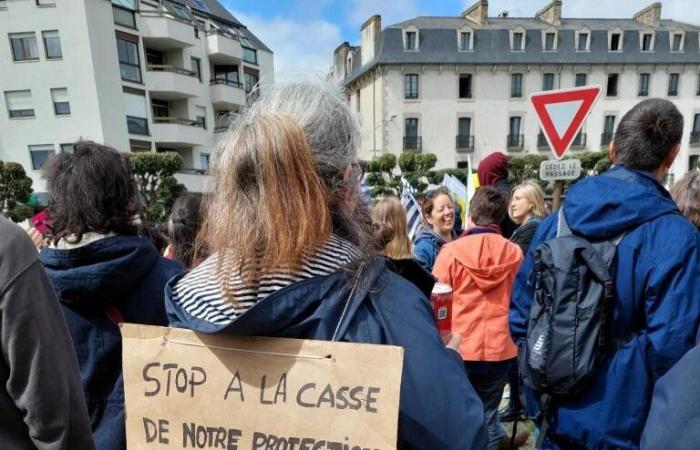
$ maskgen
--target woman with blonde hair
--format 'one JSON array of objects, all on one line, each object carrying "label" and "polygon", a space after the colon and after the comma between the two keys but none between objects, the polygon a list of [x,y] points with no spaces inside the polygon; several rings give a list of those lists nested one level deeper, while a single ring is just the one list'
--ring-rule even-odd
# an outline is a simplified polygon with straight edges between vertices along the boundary
[{"label": "woman with blonde hair", "polygon": [[510,238],[511,241],[519,245],[524,253],[526,253],[538,226],[541,220],[547,215],[544,199],[544,192],[537,182],[530,180],[526,180],[515,187],[512,191],[509,209],[509,215],[514,222],[519,225]]},{"label": "woman with blonde hair", "polygon": [[171,280],[166,288],[166,303],[171,325],[206,333],[297,338],[395,345],[404,348],[397,443],[399,448],[458,450],[478,448],[483,444],[483,411],[456,353],[458,339],[452,339],[446,349],[437,330],[428,301],[418,289],[386,268],[385,258],[374,255],[374,241],[368,211],[359,198],[359,180],[356,166],[357,150],[360,139],[359,125],[342,92],[335,86],[325,82],[299,81],[267,86],[253,105],[239,116],[221,145],[215,160],[213,195],[207,202],[204,225],[199,237],[211,255],[192,271]]}]

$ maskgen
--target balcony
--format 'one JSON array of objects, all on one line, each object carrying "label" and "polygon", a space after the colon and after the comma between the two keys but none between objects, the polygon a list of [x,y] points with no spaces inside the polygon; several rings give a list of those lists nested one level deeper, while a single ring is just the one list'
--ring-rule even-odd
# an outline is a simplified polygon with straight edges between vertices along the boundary
[{"label": "balcony", "polygon": [[692,132],[691,132],[690,136],[689,143],[692,146],[700,146],[700,132],[696,131]]},{"label": "balcony", "polygon": [[577,150],[582,150],[586,148],[587,142],[587,136],[585,133],[581,133],[579,132],[574,139],[572,143],[571,148]]},{"label": "balcony", "polygon": [[151,97],[163,100],[170,100],[185,99],[191,97],[195,97],[200,95],[201,85],[196,72],[187,69],[164,65],[148,65],[146,69],[145,82],[147,88],[151,94]]},{"label": "balcony", "polygon": [[207,171],[200,169],[195,169],[183,168],[174,175],[178,182],[184,184],[188,191],[193,192],[212,192],[212,180]]},{"label": "balcony", "polygon": [[195,37],[193,24],[186,20],[178,17],[174,14],[167,11],[140,11],[140,32],[144,41],[144,45],[161,50],[194,46],[198,41]]},{"label": "balcony", "polygon": [[456,147],[457,153],[470,153],[474,152],[474,135],[456,135]]},{"label": "balcony", "polygon": [[199,146],[203,146],[208,144],[208,134],[200,122],[186,119],[171,117],[154,117],[154,123],[152,133],[153,138],[157,145],[172,148],[177,148]]},{"label": "balcony", "polygon": [[207,52],[210,62],[217,64],[240,64],[242,56],[242,48],[238,36],[218,30],[212,30],[207,32],[206,41]]},{"label": "balcony", "polygon": [[223,79],[212,79],[210,82],[210,96],[212,104],[217,108],[228,109],[238,109],[239,106],[245,105],[246,97],[243,86],[240,82]]},{"label": "balcony", "polygon": [[422,149],[422,140],[420,136],[405,136],[403,139],[403,149],[409,151],[420,153]]},{"label": "balcony", "polygon": [[613,139],[614,135],[614,133],[610,132],[605,132],[601,134],[601,144],[600,142],[601,147],[604,146],[608,146]]},{"label": "balcony", "polygon": [[524,148],[524,135],[520,134],[508,134],[507,137],[507,149],[510,151],[522,151]]}]

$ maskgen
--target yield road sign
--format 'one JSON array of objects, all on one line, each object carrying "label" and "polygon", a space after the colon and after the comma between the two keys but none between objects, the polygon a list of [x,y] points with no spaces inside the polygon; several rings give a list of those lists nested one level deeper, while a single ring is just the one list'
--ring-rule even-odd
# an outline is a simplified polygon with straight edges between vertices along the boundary
[{"label": "yield road sign", "polygon": [[532,94],[530,99],[535,109],[540,125],[553,153],[557,159],[563,158],[599,96],[601,90],[599,86],[588,86],[575,88],[541,92]]},{"label": "yield road sign", "polygon": [[554,160],[543,161],[540,166],[540,170],[539,174],[541,179],[544,181],[571,180],[579,177],[581,173],[581,161],[577,159],[567,159],[558,161]]}]

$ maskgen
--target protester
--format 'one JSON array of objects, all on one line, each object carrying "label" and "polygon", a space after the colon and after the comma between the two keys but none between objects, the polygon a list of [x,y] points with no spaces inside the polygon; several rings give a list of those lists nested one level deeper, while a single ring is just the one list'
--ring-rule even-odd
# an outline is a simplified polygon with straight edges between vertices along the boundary
[{"label": "protester", "polygon": [[539,224],[546,214],[544,199],[544,193],[539,185],[535,181],[527,180],[515,187],[512,192],[509,213],[510,218],[519,226],[511,236],[510,240],[519,245],[524,254],[528,249],[537,228]]},{"label": "protester", "polygon": [[167,280],[183,269],[179,263],[162,258],[150,241],[137,235],[137,227],[132,220],[136,192],[128,164],[115,149],[87,141],[74,144],[74,153],[62,153],[51,160],[46,169],[49,215],[52,219],[52,244],[41,251],[41,258],[60,301],[77,353],[97,450],[122,450],[126,448],[124,422],[124,398],[121,365],[121,338],[117,323],[122,321],[154,325],[167,325],[163,299],[163,289]]},{"label": "protester", "polygon": [[[660,99],[648,99],[634,106],[621,120],[609,150],[613,167],[599,176],[587,178],[569,188],[562,214],[573,233],[593,241],[612,240],[621,236],[613,266],[613,292],[612,325],[602,331],[610,346],[601,356],[590,379],[578,393],[565,397],[552,396],[550,406],[545,413],[549,426],[543,448],[638,449],[654,385],[693,345],[700,317],[700,234],[679,212],[670,195],[660,183],[679,151],[684,119],[672,102]],[[557,234],[558,214],[553,214],[540,224],[515,282],[510,313],[511,335],[520,344],[525,339],[534,290],[533,277],[534,249]]]},{"label": "protester", "polygon": [[372,222],[376,230],[375,234],[378,252],[387,257],[387,267],[415,285],[429,298],[435,283],[433,276],[422,267],[413,257],[411,250],[411,243],[408,237],[406,218],[406,211],[397,197],[393,196],[387,196],[378,202],[374,207],[371,214]]},{"label": "protester", "polygon": [[168,239],[169,243],[165,251],[165,256],[180,262],[186,267],[191,268],[195,267],[200,261],[201,255],[195,255],[195,242],[197,234],[201,226],[201,210],[202,198],[201,194],[188,193],[178,198],[173,205],[168,224]]},{"label": "protester", "polygon": [[[506,155],[500,152],[495,152],[482,159],[477,168],[477,173],[480,186],[492,186],[499,190],[506,198],[506,206],[510,202],[511,186],[508,182],[508,159]],[[499,225],[502,236],[509,238],[518,226],[506,214],[503,220]]]},{"label": "protester", "polygon": [[[369,214],[358,198],[359,182],[353,168],[360,137],[358,122],[341,91],[332,85],[304,80],[267,87],[248,112],[241,114],[222,144],[214,182],[215,186],[201,235],[213,255],[188,274],[172,279],[165,291],[171,325],[211,333],[300,338],[397,345],[405,348],[401,388],[398,447],[409,449],[477,449],[483,445],[483,413],[479,400],[464,373],[458,353],[442,345],[427,298],[410,283],[387,270],[383,258],[372,256],[374,245]],[[456,347],[458,339],[452,339],[451,346]]]},{"label": "protester", "polygon": [[[494,187],[487,186],[478,188],[471,200],[465,235],[453,242],[445,244],[437,258],[433,271],[439,282],[453,286],[452,329],[463,336],[460,351],[467,374],[483,404],[488,427],[488,450],[499,449],[502,441],[509,441],[500,423],[498,411],[510,366],[514,363],[517,352],[508,332],[508,308],[513,282],[523,257],[520,248],[500,235],[498,225],[506,214],[507,205],[505,197]],[[516,438],[516,446],[523,445],[530,435],[523,431]]]},{"label": "protester", "polygon": [[90,450],[94,448],[85,401],[80,381],[80,374],[70,337],[52,287],[39,261],[36,249],[24,231],[0,215],[0,350],[3,356],[0,362],[0,445],[3,449],[37,449],[54,450],[77,449]]},{"label": "protester", "polygon": [[455,217],[454,203],[451,198],[448,191],[445,187],[440,187],[428,192],[421,206],[424,221],[427,224],[420,227],[417,233],[415,240],[414,254],[419,263],[428,271],[432,271],[434,263],[440,249],[445,243],[450,242],[458,236],[453,232]]},{"label": "protester", "polygon": [[673,185],[670,190],[671,195],[683,215],[690,220],[700,231],[700,171],[694,170],[685,175],[684,177]]}]

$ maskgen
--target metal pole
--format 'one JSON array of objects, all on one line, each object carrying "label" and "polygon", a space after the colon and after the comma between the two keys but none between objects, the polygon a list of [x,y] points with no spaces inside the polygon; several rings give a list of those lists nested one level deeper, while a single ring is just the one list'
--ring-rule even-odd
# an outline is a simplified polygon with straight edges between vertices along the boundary
[{"label": "metal pole", "polygon": [[553,202],[552,209],[553,211],[561,207],[561,200],[563,188],[563,181],[559,180],[554,181],[553,194]]}]

